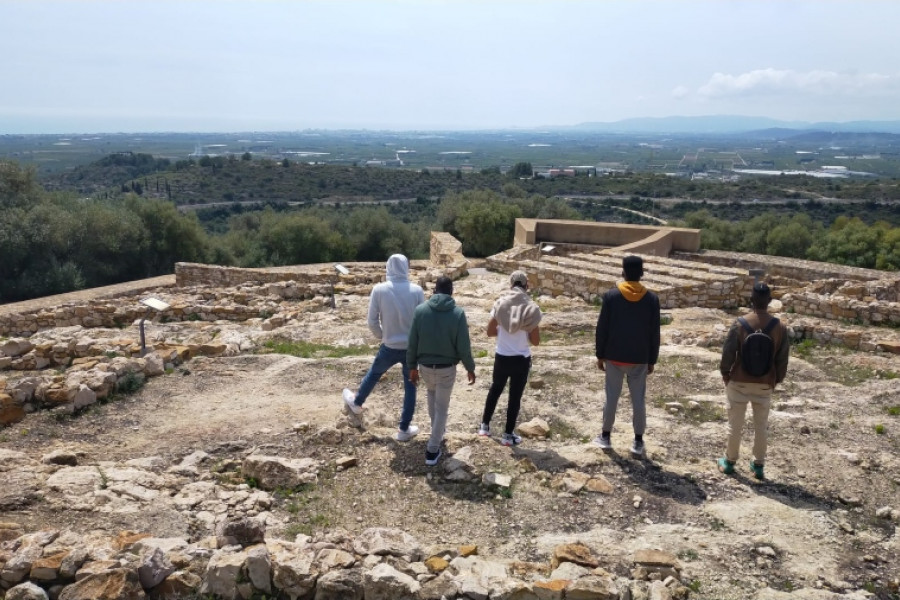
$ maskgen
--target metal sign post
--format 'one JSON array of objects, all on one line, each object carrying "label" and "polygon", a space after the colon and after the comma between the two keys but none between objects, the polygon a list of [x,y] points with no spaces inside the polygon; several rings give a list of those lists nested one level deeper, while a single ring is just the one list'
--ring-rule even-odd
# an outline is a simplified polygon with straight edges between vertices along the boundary
[{"label": "metal sign post", "polygon": [[331,286],[331,307],[336,310],[336,305],[335,288],[340,276],[342,275],[346,275],[350,273],[349,269],[344,266],[340,264],[334,264],[335,275],[333,276]]},{"label": "metal sign post", "polygon": [[[161,312],[170,308],[170,305],[157,298],[151,297],[140,300],[140,303],[151,309]],[[145,356],[147,352],[146,345],[144,324],[147,317],[146,314],[139,322],[141,348],[141,357]]]}]

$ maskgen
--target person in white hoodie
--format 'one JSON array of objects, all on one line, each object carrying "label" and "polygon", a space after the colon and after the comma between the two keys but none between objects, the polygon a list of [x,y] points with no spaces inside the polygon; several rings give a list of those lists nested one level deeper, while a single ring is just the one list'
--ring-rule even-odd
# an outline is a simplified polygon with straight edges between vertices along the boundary
[{"label": "person in white hoodie", "polygon": [[387,281],[377,284],[371,292],[367,323],[373,335],[382,341],[372,365],[361,382],[356,395],[349,389],[343,389],[343,401],[354,414],[362,413],[364,403],[384,373],[395,364],[401,364],[404,386],[404,400],[398,430],[394,437],[399,441],[407,441],[418,433],[419,428],[411,423],[416,407],[416,387],[410,380],[406,357],[409,332],[416,307],[425,301],[423,288],[409,281],[409,261],[403,254],[393,254],[386,262]]},{"label": "person in white hoodie", "polygon": [[540,344],[539,324],[542,318],[541,310],[531,299],[527,292],[528,285],[527,274],[517,270],[510,275],[510,290],[504,292],[493,305],[486,334],[497,339],[492,381],[486,400],[481,424],[478,433],[483,436],[491,436],[490,422],[508,380],[510,385],[505,427],[500,443],[506,446],[518,445],[522,440],[514,431],[524,391],[531,365],[531,355],[530,346]]}]

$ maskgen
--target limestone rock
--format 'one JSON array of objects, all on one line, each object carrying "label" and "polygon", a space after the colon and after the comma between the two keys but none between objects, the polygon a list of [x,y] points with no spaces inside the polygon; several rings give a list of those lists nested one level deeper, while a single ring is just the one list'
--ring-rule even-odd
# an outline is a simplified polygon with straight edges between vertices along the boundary
[{"label": "limestone rock", "polygon": [[380,563],[364,575],[365,585],[365,600],[416,600],[419,591],[421,586],[416,580],[385,563]]},{"label": "limestone rock", "polygon": [[136,572],[130,569],[118,568],[89,576],[63,588],[58,600],[142,600],[147,597],[141,586]]},{"label": "limestone rock", "polygon": [[21,421],[25,416],[25,412],[24,407],[11,396],[5,393],[0,393],[0,426],[6,426]]},{"label": "limestone rock", "polygon": [[590,570],[582,566],[572,562],[562,562],[552,570],[549,576],[552,579],[560,579],[573,581],[590,574]]},{"label": "limestone rock", "polygon": [[16,584],[23,581],[29,574],[34,563],[41,558],[43,549],[41,545],[34,543],[25,543],[18,549],[6,563],[0,571],[0,579],[5,582]]},{"label": "limestone rock", "polygon": [[72,401],[75,411],[93,404],[97,402],[97,396],[96,392],[86,385],[81,384],[72,396]]},{"label": "limestone rock", "polygon": [[[84,562],[80,568],[76,571],[75,578],[77,582],[95,575],[105,573],[111,570],[118,569],[123,565],[117,560],[96,560],[94,561]],[[61,572],[63,568],[61,565]]]},{"label": "limestone rock", "polygon": [[161,549],[157,547],[155,550],[143,557],[137,570],[139,580],[143,588],[148,589],[154,588],[169,576],[175,569],[166,557]]},{"label": "limestone rock", "polygon": [[69,553],[68,551],[63,551],[48,556],[44,556],[34,561],[29,574],[30,579],[43,582],[55,582],[59,577],[59,572],[62,562]]},{"label": "limestone rock", "polygon": [[25,354],[34,349],[34,344],[25,339],[17,338],[13,338],[0,343],[0,353],[8,357],[17,357]]},{"label": "limestone rock", "polygon": [[246,562],[245,564],[247,575],[254,588],[266,594],[271,594],[272,565],[270,556],[267,548],[263,545],[259,545],[248,549]]},{"label": "limestone rock", "polygon": [[49,600],[48,595],[44,589],[30,582],[26,582],[15,586],[6,591],[5,600]]},{"label": "limestone rock", "polygon": [[245,458],[242,464],[242,472],[244,476],[255,479],[261,489],[268,490],[274,490],[278,488],[293,489],[305,484],[317,482],[318,463],[310,458],[290,459],[274,456],[252,455]]},{"label": "limestone rock", "polygon": [[529,421],[521,424],[517,427],[517,431],[524,437],[529,438],[544,438],[548,436],[550,432],[550,426],[544,419],[538,418],[534,418]]},{"label": "limestone rock", "polygon": [[168,576],[165,580],[152,590],[149,595],[152,600],[172,600],[195,597],[202,584],[201,577],[188,571],[176,571]]},{"label": "limestone rock", "polygon": [[477,470],[472,457],[473,449],[471,446],[465,446],[457,450],[442,463],[443,469],[445,473],[445,478],[450,481],[466,482],[473,479]]},{"label": "limestone rock", "polygon": [[211,557],[207,565],[200,590],[200,594],[208,594],[227,599],[234,599],[239,598],[237,585],[246,556],[244,552],[217,551]]},{"label": "limestone rock", "polygon": [[535,595],[539,600],[562,600],[564,597],[565,590],[569,583],[569,580],[539,580],[534,583],[532,588]]},{"label": "limestone rock", "polygon": [[566,590],[566,600],[618,600],[620,597],[618,589],[612,577],[593,575],[588,575],[570,583]]},{"label": "limestone rock", "polygon": [[336,466],[341,469],[347,469],[356,466],[359,460],[354,456],[343,456],[336,459]]},{"label": "limestone rock", "polygon": [[250,518],[240,518],[238,519],[230,519],[219,523],[216,529],[216,535],[219,541],[220,547],[230,545],[239,545],[244,547],[264,542],[266,527],[264,522],[258,519]]},{"label": "limestone rock", "polygon": [[303,597],[315,588],[319,572],[314,563],[314,557],[311,551],[299,547],[293,544],[280,543],[274,552],[270,549],[273,568],[273,582],[275,589],[279,590],[292,597]]},{"label": "limestone rock", "polygon": [[569,562],[590,568],[595,568],[599,566],[599,562],[589,547],[581,543],[576,542],[557,546],[554,549],[551,561],[551,567],[554,569],[562,563]]},{"label": "limestone rock", "polygon": [[0,543],[7,541],[14,540],[22,536],[24,532],[22,526],[13,522],[0,522]]},{"label": "limestone rock", "polygon": [[352,567],[356,562],[354,556],[348,552],[335,548],[326,548],[319,551],[315,559],[316,563],[323,572],[339,569],[346,569]]},{"label": "limestone rock", "polygon": [[439,573],[445,570],[449,566],[449,562],[442,557],[438,556],[432,556],[425,560],[425,564],[429,571],[433,573]]},{"label": "limestone rock", "polygon": [[162,375],[165,371],[165,363],[162,357],[155,352],[151,352],[144,356],[145,363],[144,372],[148,377],[152,377]]},{"label": "limestone rock", "polygon": [[512,478],[508,475],[497,473],[485,473],[482,478],[482,483],[485,487],[503,490],[509,489],[512,483]]},{"label": "limestone rock", "polygon": [[76,547],[69,551],[60,563],[59,572],[59,577],[65,580],[71,580],[76,578],[76,574],[86,561],[88,557],[88,553],[86,549],[82,547]]},{"label": "limestone rock", "polygon": [[607,494],[611,494],[615,488],[603,475],[597,475],[590,478],[585,485],[584,489],[589,492]]},{"label": "limestone rock", "polygon": [[364,600],[364,582],[362,572],[358,569],[336,569],[328,572],[319,578],[316,587],[315,600]]},{"label": "limestone rock", "polygon": [[582,490],[587,484],[591,478],[591,476],[581,472],[573,470],[568,470],[567,472],[554,478],[551,482],[551,488],[574,494]]},{"label": "limestone rock", "polygon": [[428,581],[422,584],[419,594],[420,600],[443,600],[449,598],[456,598],[460,592],[458,585],[452,579],[447,573],[443,574]]},{"label": "limestone rock", "polygon": [[636,565],[642,565],[652,567],[667,567],[676,569],[680,568],[678,560],[673,554],[661,550],[653,549],[643,549],[638,551],[634,554],[633,561]]},{"label": "limestone rock", "polygon": [[375,527],[364,530],[353,542],[353,548],[356,553],[362,555],[386,555],[398,557],[410,562],[414,562],[423,558],[423,552],[416,539],[406,532],[396,529]]}]

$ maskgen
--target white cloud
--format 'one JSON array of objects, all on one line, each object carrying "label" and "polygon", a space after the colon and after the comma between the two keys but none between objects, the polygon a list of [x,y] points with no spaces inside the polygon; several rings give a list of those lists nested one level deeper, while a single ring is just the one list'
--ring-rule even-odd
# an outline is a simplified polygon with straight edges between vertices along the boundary
[{"label": "white cloud", "polygon": [[672,90],[671,94],[673,98],[679,99],[684,98],[689,95],[690,91],[688,87],[682,85],[678,85]]},{"label": "white cloud", "polygon": [[737,75],[714,73],[709,81],[696,90],[699,96],[707,98],[787,93],[821,96],[843,95],[865,97],[900,94],[900,76],[875,73],[841,73],[833,71],[815,70],[804,72],[769,68],[750,71]]}]

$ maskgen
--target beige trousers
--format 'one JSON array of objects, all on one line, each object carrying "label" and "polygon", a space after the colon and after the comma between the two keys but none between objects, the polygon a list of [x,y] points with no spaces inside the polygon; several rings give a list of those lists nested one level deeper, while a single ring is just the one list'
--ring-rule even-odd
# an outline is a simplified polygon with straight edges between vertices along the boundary
[{"label": "beige trousers", "polygon": [[745,421],[745,416],[748,402],[752,405],[754,433],[753,454],[753,460],[760,465],[764,464],[767,448],[767,423],[770,407],[773,388],[767,384],[730,381],[726,387],[726,391],[729,431],[725,455],[728,461],[737,462],[739,455],[741,439]]}]

